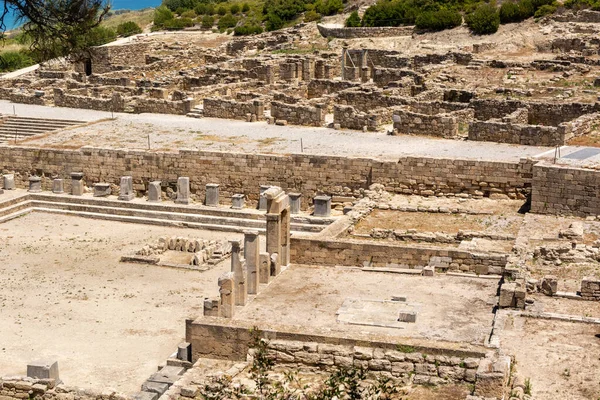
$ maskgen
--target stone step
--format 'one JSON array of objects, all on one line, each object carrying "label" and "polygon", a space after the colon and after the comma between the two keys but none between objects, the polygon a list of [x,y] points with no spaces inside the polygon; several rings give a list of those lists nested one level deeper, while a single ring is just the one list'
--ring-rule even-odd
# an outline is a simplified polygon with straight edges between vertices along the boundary
[{"label": "stone step", "polygon": [[40,122],[55,123],[76,124],[80,124],[85,122],[83,121],[76,120],[60,119],[53,119],[41,118],[31,117],[13,116],[11,115],[6,117],[7,120],[16,120],[25,121]]},{"label": "stone step", "polygon": [[4,124],[20,125],[33,126],[51,126],[64,127],[76,125],[82,122],[60,122],[44,120],[26,120],[19,118],[9,118],[4,120]]}]

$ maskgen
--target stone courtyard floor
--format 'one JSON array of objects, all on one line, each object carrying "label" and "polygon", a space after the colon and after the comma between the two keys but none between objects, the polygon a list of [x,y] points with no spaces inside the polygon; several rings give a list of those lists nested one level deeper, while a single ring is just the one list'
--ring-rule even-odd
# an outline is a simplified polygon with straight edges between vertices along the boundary
[{"label": "stone courtyard floor", "polygon": [[100,390],[109,387],[125,393],[133,393],[175,351],[185,335],[185,320],[202,314],[204,297],[218,295],[217,278],[229,268],[228,259],[207,272],[200,272],[138,264],[119,263],[120,256],[139,249],[146,244],[154,244],[161,235],[172,235],[221,240],[238,238],[242,235],[94,220],[71,216],[59,216],[34,212],[0,225],[0,342],[0,370],[3,375],[25,374],[27,362],[51,357],[58,360],[61,379],[68,385]]}]

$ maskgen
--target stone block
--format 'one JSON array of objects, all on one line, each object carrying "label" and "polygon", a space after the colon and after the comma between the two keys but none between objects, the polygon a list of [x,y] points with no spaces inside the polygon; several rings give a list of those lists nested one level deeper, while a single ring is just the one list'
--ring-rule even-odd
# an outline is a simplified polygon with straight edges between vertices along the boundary
[{"label": "stone block", "polygon": [[551,296],[555,295],[557,293],[558,285],[558,278],[555,276],[551,275],[548,275],[544,276],[541,282],[541,291],[545,294]]},{"label": "stone block", "polygon": [[41,184],[41,177],[37,176],[30,176],[29,179],[29,187],[28,192],[34,193],[38,193],[42,191]]},{"label": "stone block", "polygon": [[293,214],[299,214],[301,209],[301,193],[288,193],[288,194],[290,201],[290,213]]},{"label": "stone block", "polygon": [[500,291],[499,302],[499,307],[502,308],[515,307],[515,301],[514,294],[516,290],[516,283],[509,283],[505,282],[501,287]]},{"label": "stone block", "polygon": [[53,360],[39,360],[29,363],[27,366],[27,376],[31,378],[44,379],[54,379],[57,383],[59,380],[59,375],[58,362]]},{"label": "stone block", "polygon": [[80,196],[83,195],[84,191],[84,185],[83,178],[84,174],[80,172],[75,172],[70,174],[71,178],[71,194],[76,196]]},{"label": "stone block", "polygon": [[177,195],[175,203],[182,204],[190,204],[190,184],[189,177],[179,177],[177,183]]},{"label": "stone block", "polygon": [[60,194],[64,193],[64,184],[63,179],[54,179],[53,182],[52,192],[56,194]]},{"label": "stone block", "polygon": [[217,207],[219,204],[219,184],[206,184],[206,191],[205,204],[206,206]]},{"label": "stone block", "polygon": [[187,342],[183,342],[178,345],[177,355],[177,359],[184,361],[191,361],[191,344]]},{"label": "stone block", "polygon": [[417,313],[413,311],[401,311],[400,313],[399,311],[398,321],[402,322],[415,323],[417,317]]},{"label": "stone block", "polygon": [[264,194],[271,186],[269,185],[260,185],[259,202],[259,210],[264,211],[268,210],[267,209],[267,200]]},{"label": "stone block", "polygon": [[245,204],[245,195],[241,194],[234,194],[232,197],[232,204],[231,208],[234,209],[243,209]]},{"label": "stone block", "polygon": [[314,198],[314,211],[313,215],[317,217],[329,217],[331,214],[331,196],[321,195]]},{"label": "stone block", "polygon": [[136,393],[132,396],[133,400],[156,400],[159,398],[159,394],[157,393],[143,391],[141,392]]},{"label": "stone block", "polygon": [[5,174],[7,175],[3,175],[3,188],[6,190],[14,190],[15,188],[15,183],[14,174]]},{"label": "stone block", "polygon": [[149,182],[148,189],[148,202],[161,202],[162,198],[161,181],[151,181],[153,182]]},{"label": "stone block", "polygon": [[198,387],[196,386],[186,386],[182,387],[180,392],[181,396],[189,398],[194,398],[198,395],[199,391]]},{"label": "stone block", "polygon": [[151,382],[153,381],[147,381],[142,384],[141,388],[142,392],[156,393],[160,396],[163,394],[168,390],[169,386],[167,383]]},{"label": "stone block", "polygon": [[135,193],[133,189],[133,178],[130,176],[121,177],[120,186],[120,191],[118,199],[124,201],[129,201],[135,198]]},{"label": "stone block", "polygon": [[106,197],[110,195],[111,193],[111,187],[109,183],[95,183],[93,187],[93,196],[96,197]]},{"label": "stone block", "polygon": [[435,272],[435,267],[431,265],[429,266],[427,266],[422,269],[422,276],[434,276]]}]

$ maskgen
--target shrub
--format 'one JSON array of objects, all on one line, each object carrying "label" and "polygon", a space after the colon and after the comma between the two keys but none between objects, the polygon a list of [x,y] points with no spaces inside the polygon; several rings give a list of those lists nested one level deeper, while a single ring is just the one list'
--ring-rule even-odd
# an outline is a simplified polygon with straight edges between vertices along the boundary
[{"label": "shrub", "polygon": [[187,27],[191,27],[194,25],[193,21],[189,18],[179,18],[177,19],[173,19],[165,22],[164,27],[165,29],[170,30],[180,30]]},{"label": "shrub", "polygon": [[127,21],[117,26],[117,34],[120,36],[126,37],[142,33],[142,30],[140,26],[136,23],[132,21]]},{"label": "shrub", "polygon": [[223,16],[227,13],[227,9],[222,5],[217,9],[217,13],[222,16]]},{"label": "shrub", "polygon": [[196,15],[202,15],[206,14],[206,4],[202,3],[198,3],[194,8]]},{"label": "shrub", "polygon": [[346,18],[345,25],[347,27],[357,27],[361,26],[361,19],[357,11],[353,11],[347,19]]},{"label": "shrub", "polygon": [[510,1],[502,4],[499,11],[500,22],[503,24],[515,22],[519,22],[527,18],[529,16],[523,16],[521,8],[518,3]]},{"label": "shrub", "polygon": [[309,10],[311,11],[307,11],[304,16],[304,22],[310,22],[317,21],[321,20],[322,17],[321,14],[320,14],[313,10]]},{"label": "shrub", "polygon": [[248,13],[246,12],[250,11],[250,7],[248,3],[244,3],[241,10],[244,13]]},{"label": "shrub", "polygon": [[180,14],[182,18],[188,18],[192,19],[196,17],[196,14],[194,10],[187,10]]},{"label": "shrub", "polygon": [[171,10],[164,6],[160,6],[155,10],[154,19],[154,25],[158,27],[163,27],[166,22],[170,20],[173,20],[174,16],[173,12]]},{"label": "shrub", "polygon": [[206,7],[206,14],[209,15],[214,15],[215,13],[215,6],[212,4],[208,4]]},{"label": "shrub", "polygon": [[362,25],[371,27],[376,26],[390,26],[409,25],[414,24],[418,15],[423,11],[427,11],[427,9],[422,10],[417,6],[413,0],[396,0],[394,1],[381,1],[368,8],[363,16]]},{"label": "shrub", "polygon": [[34,61],[29,54],[24,51],[7,51],[0,54],[0,71],[4,72],[8,71],[12,71],[27,67],[34,64]]},{"label": "shrub", "polygon": [[231,15],[232,14],[238,14],[240,11],[240,6],[237,4],[233,4],[230,8]]},{"label": "shrub", "polygon": [[217,25],[219,30],[222,32],[229,28],[234,28],[237,23],[237,19],[230,13],[229,13],[224,16],[220,18]]},{"label": "shrub", "polygon": [[266,0],[263,7],[263,15],[265,15],[265,23],[266,29],[270,31],[282,28],[286,22],[293,20],[306,10],[304,0]]},{"label": "shrub", "polygon": [[314,5],[316,11],[323,15],[333,15],[343,10],[343,4],[342,0],[317,0]]},{"label": "shrub", "polygon": [[213,17],[209,15],[205,15],[202,19],[201,26],[205,29],[211,29],[214,24],[214,17]]},{"label": "shrub", "polygon": [[473,13],[467,15],[466,22],[469,27],[474,33],[480,35],[497,33],[500,23],[500,17],[497,8],[489,4],[482,4],[477,7]]},{"label": "shrub", "polygon": [[107,28],[101,25],[91,29],[85,36],[84,41],[85,39],[86,46],[92,47],[93,46],[99,46],[113,41],[116,39],[117,35],[116,31],[110,28]]},{"label": "shrub", "polygon": [[415,24],[417,29],[421,29],[435,31],[439,31],[456,27],[462,25],[462,16],[458,11],[442,9],[437,11],[426,11],[421,13],[416,19]]},{"label": "shrub", "polygon": [[537,10],[534,15],[535,18],[540,18],[544,16],[552,14],[557,10],[557,6],[551,5],[544,5],[537,9]]},{"label": "shrub", "polygon": [[263,32],[263,28],[261,26],[254,24],[246,24],[239,26],[234,29],[234,36],[250,35],[259,34]]}]

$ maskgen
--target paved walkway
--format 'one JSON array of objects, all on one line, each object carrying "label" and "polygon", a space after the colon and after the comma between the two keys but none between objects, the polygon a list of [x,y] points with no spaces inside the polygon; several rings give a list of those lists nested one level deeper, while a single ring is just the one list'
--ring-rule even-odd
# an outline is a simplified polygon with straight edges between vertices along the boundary
[{"label": "paved walkway", "polygon": [[111,112],[18,104],[14,104],[7,101],[0,101],[0,113],[13,114],[13,104],[17,115],[46,118],[75,119],[87,121],[105,120],[82,128],[59,131],[42,138],[30,140],[23,144],[55,147],[83,145],[119,148],[148,149],[148,140],[152,150],[174,150],[180,148],[196,148],[205,150],[284,154],[305,152],[311,154],[368,157],[390,160],[406,155],[504,161],[517,161],[523,157],[531,157],[552,150],[552,148],[445,139],[419,136],[390,136],[383,133],[377,133],[307,127],[269,125],[265,122],[249,123],[243,121],[208,118],[197,119],[181,116],[158,114],[134,114],[114,113],[115,120],[106,120],[112,117]]}]

